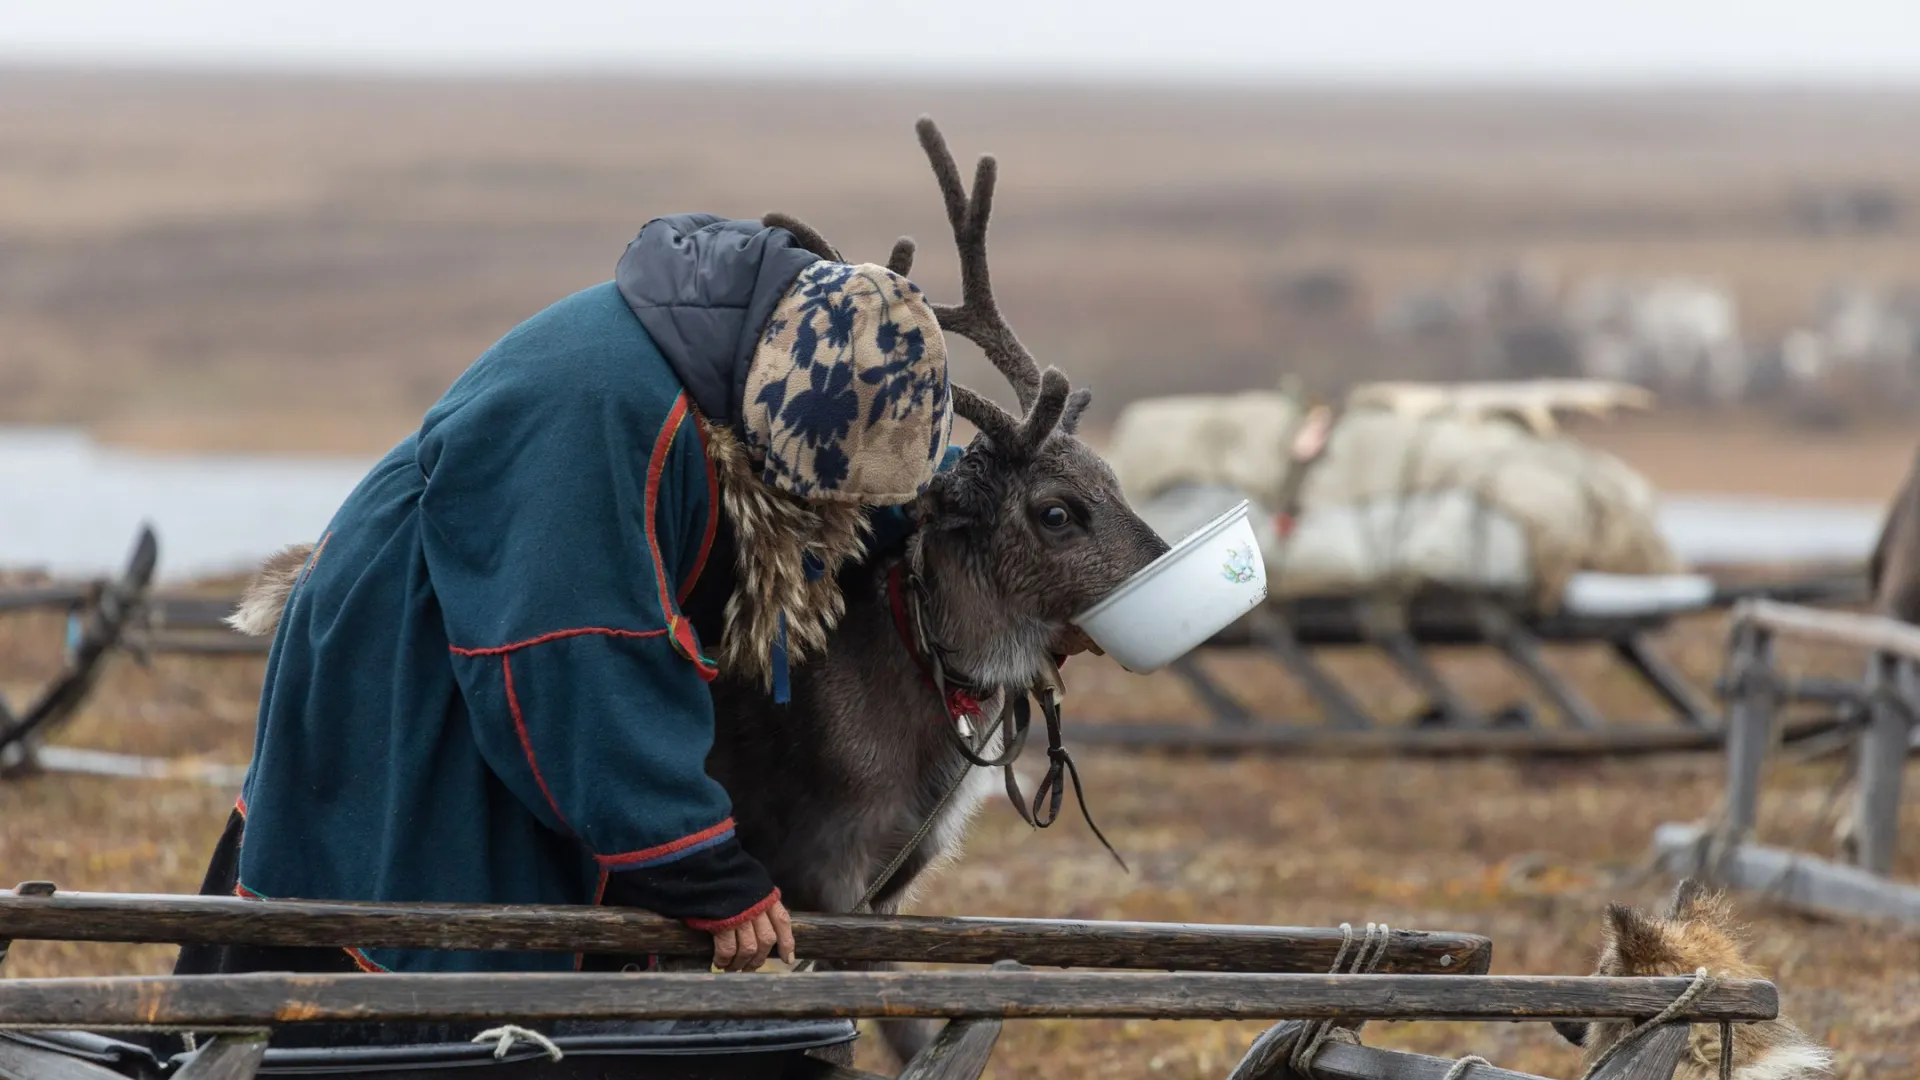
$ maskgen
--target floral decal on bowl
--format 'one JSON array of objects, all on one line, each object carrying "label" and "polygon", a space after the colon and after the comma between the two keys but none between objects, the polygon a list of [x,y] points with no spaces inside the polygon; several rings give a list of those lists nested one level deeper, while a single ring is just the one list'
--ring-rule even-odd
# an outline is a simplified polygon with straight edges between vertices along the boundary
[{"label": "floral decal on bowl", "polygon": [[1229,548],[1227,552],[1227,560],[1223,565],[1223,573],[1227,580],[1236,583],[1246,583],[1254,580],[1256,574],[1253,561],[1254,555],[1251,549]]}]

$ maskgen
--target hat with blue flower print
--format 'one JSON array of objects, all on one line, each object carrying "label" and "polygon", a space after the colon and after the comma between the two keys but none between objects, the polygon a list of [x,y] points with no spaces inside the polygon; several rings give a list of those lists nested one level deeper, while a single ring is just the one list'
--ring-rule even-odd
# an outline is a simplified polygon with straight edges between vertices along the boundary
[{"label": "hat with blue flower print", "polygon": [[931,481],[952,432],[951,392],[945,344],[935,313],[919,286],[884,266],[821,260],[800,273],[773,312],[750,364],[744,396],[743,435],[764,482],[801,498],[868,505],[896,505],[913,500]]}]

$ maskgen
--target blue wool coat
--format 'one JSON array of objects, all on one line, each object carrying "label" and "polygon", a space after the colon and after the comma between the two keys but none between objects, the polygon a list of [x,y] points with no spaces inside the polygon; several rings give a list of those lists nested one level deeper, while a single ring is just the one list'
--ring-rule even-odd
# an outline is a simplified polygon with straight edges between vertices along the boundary
[{"label": "blue wool coat", "polygon": [[[631,244],[614,280],[568,297],[515,328],[475,362],[346,499],[318,542],[285,607],[268,661],[252,766],[208,885],[248,897],[636,905],[714,930],[764,911],[778,896],[764,869],[736,842],[727,794],[704,770],[713,735],[710,658],[733,569],[715,555],[726,533],[699,417],[732,423],[754,343],[781,292],[814,257],[783,231],[699,214],[652,221]],[[552,953],[454,953],[365,948],[346,952],[364,970],[567,970],[578,958]],[[183,959],[183,968],[243,970],[249,963]]]}]

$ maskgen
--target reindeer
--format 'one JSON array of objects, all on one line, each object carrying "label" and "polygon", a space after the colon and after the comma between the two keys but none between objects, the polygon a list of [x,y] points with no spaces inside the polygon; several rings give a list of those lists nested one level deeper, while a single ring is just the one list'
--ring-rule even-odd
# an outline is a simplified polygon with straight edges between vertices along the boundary
[{"label": "reindeer", "polygon": [[[1012,385],[1022,413],[1017,417],[965,385],[952,387],[954,410],[978,429],[963,457],[908,508],[915,528],[903,554],[848,567],[839,575],[846,608],[819,656],[795,670],[790,703],[777,705],[760,679],[726,671],[713,684],[717,728],[707,770],[730,792],[739,840],[765,867],[795,910],[897,912],[924,871],[955,856],[967,826],[992,784],[988,765],[1003,767],[1009,796],[1028,821],[1045,826],[1059,810],[1064,782],[1079,779],[1058,739],[1056,650],[1079,637],[1072,618],[1165,552],[1169,546],[1131,509],[1111,468],[1074,434],[1092,395],[1052,367],[1042,370],[1000,313],[991,286],[985,240],[998,166],[993,156],[980,157],[970,194],[937,126],[923,117],[916,128],[943,197],[961,263],[962,303],[934,306],[942,329],[973,341]],[[232,621],[246,631],[270,634],[306,554],[294,548],[270,560],[249,586]],[[1049,720],[1049,772],[1028,810],[1014,777],[1030,692],[1039,698]],[[925,1043],[927,1026],[892,1022],[882,1031],[903,1060]],[[839,257],[819,233],[789,217],[769,215],[823,258]],[[915,246],[903,237],[887,264],[904,277],[911,268]]]},{"label": "reindeer", "polygon": [[[1764,974],[1747,960],[1729,902],[1722,893],[1709,893],[1701,883],[1690,879],[1679,884],[1663,916],[1653,916],[1621,904],[1609,904],[1604,941],[1594,975],[1606,977],[1687,977],[1702,967],[1718,978],[1765,978]],[[1832,1073],[1832,1054],[1784,1017],[1733,1027],[1731,1076],[1736,1080],[1814,1080]],[[1677,1080],[1716,1080],[1724,1049],[1717,1025],[1693,1025],[1686,1055],[1674,1075]],[[1634,1026],[1625,1020],[1597,1024],[1554,1022],[1553,1027],[1571,1043],[1583,1047],[1589,1068]]]}]

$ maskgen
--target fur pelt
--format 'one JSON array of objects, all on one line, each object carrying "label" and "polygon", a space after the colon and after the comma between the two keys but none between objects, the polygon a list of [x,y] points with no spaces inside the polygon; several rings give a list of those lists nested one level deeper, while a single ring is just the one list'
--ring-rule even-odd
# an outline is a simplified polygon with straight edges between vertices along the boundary
[{"label": "fur pelt", "polygon": [[[788,660],[795,667],[824,649],[829,635],[846,610],[837,575],[844,564],[862,555],[871,530],[866,510],[854,504],[803,500],[764,484],[746,448],[729,428],[703,420],[708,456],[717,478],[725,516],[732,529],[736,556],[736,582],[725,608],[725,624],[718,662],[723,672],[735,678],[755,678],[770,686],[772,671],[770,658],[779,634],[780,617],[786,615]],[[811,552],[825,571],[808,581],[805,556]]]},{"label": "fur pelt", "polygon": [[[1609,905],[1602,948],[1595,975],[1613,977],[1689,976],[1702,967],[1718,978],[1761,979],[1767,976],[1746,958],[1741,928],[1735,922],[1732,907],[1723,893],[1711,893],[1694,881],[1682,882],[1664,915],[1654,916],[1620,904]],[[1735,1080],[1814,1080],[1832,1073],[1832,1053],[1783,1016],[1773,1020],[1733,1025],[1732,1074]],[[1676,1080],[1718,1080],[1722,1048],[1718,1024],[1694,1024],[1686,1054],[1674,1075]],[[1584,1046],[1589,1066],[1633,1027],[1626,1020],[1591,1024],[1554,1024],[1565,1037]]]},{"label": "fur pelt", "polygon": [[224,621],[244,635],[264,637],[274,635],[287,599],[313,554],[313,545],[290,545],[270,557],[250,579],[234,612]]}]

